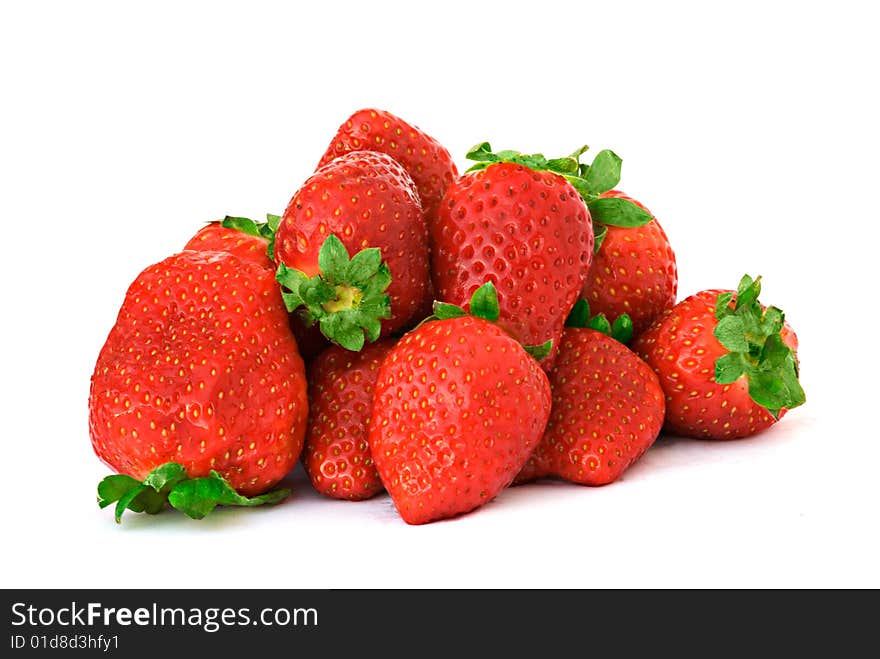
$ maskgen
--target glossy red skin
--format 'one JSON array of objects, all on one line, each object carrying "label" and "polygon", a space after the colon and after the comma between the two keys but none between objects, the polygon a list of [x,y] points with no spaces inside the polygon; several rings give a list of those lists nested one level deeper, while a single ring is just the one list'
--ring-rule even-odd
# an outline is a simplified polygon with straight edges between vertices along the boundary
[{"label": "glossy red skin", "polygon": [[449,152],[435,139],[391,113],[376,109],[368,108],[357,111],[342,124],[319,163],[319,168],[342,154],[359,150],[370,150],[384,153],[394,158],[406,169],[416,184],[426,218],[432,217],[446,189],[458,176],[457,169]]},{"label": "glossy red skin", "polygon": [[182,464],[190,477],[207,476],[212,468],[222,474],[239,493],[251,496],[268,490],[289,472],[300,455],[306,426],[307,406],[305,370],[288,327],[288,316],[272,272],[254,263],[224,252],[186,250],[144,270],[128,289],[117,319],[99,355],[92,378],[89,402],[89,425],[92,444],[97,455],[114,470],[141,479],[157,466],[172,461]]},{"label": "glossy red skin", "polygon": [[[592,315],[602,313],[612,322],[623,313],[627,313],[633,321],[634,336],[640,334],[658,317],[675,304],[678,280],[675,255],[664,231],[656,219],[641,227],[627,228],[608,226],[604,239],[592,260],[581,296],[589,302]],[[646,211],[651,213],[643,204],[619,191],[611,190],[600,196],[627,199]]]},{"label": "glossy red skin", "polygon": [[385,359],[379,371],[374,396],[369,439],[372,454],[382,480],[403,520],[410,524],[420,524],[465,513],[488,502],[513,480],[542,436],[550,410],[550,386],[544,371],[523,349],[497,325],[478,318],[468,316],[426,323],[403,337]]},{"label": "glossy red skin", "polygon": [[378,152],[358,151],[345,154],[327,164],[310,177],[295,194],[286,209],[276,233],[275,260],[312,276],[319,272],[318,257],[320,249],[329,234],[335,234],[345,246],[351,256],[365,248],[378,247],[393,279],[387,291],[390,297],[392,317],[382,321],[382,334],[387,335],[403,327],[422,305],[428,293],[429,263],[427,230],[415,186],[406,171],[391,157]]},{"label": "glossy red skin", "polygon": [[[268,241],[258,236],[252,236],[236,229],[223,227],[219,222],[213,222],[200,229],[186,245],[185,249],[200,251],[224,251],[258,264],[274,273],[276,269],[275,263],[269,258],[267,250]],[[296,340],[298,352],[306,365],[330,344],[320,331],[318,324],[307,326],[297,317],[296,313],[290,313],[289,318],[289,327]]]},{"label": "glossy red skin", "polygon": [[[716,325],[715,304],[718,294],[733,291],[707,290],[688,297],[662,316],[632,344],[632,348],[646,361],[657,374],[666,397],[666,430],[675,435],[704,439],[726,440],[746,437],[762,431],[777,422],[766,409],[754,402],[748,394],[748,383],[745,376],[730,384],[719,385],[714,380],[715,360],[728,352],[713,335]],[[783,341],[796,352],[798,338],[787,324],[781,334]],[[780,418],[786,413],[782,409]]]},{"label": "glossy red skin", "polygon": [[372,458],[368,441],[368,434],[374,387],[382,360],[396,343],[396,339],[382,339],[367,345],[359,352],[352,352],[338,346],[331,346],[320,354],[311,364],[308,370],[309,388],[309,423],[302,457],[306,472],[314,488],[320,493],[333,498],[359,500],[370,498],[384,489]]},{"label": "glossy red skin", "polygon": [[258,236],[254,236],[232,228],[223,227],[220,222],[210,222],[199,230],[185,245],[183,249],[199,251],[224,251],[246,260],[254,262],[274,272],[275,264],[269,257],[267,251],[268,241]]},{"label": "glossy red skin", "polygon": [[490,280],[497,289],[501,314],[499,322],[523,345],[538,345],[552,339],[555,344],[549,356],[540,363],[546,369],[552,367],[565,320],[581,291],[593,253],[593,235],[589,212],[581,197],[566,180],[554,173],[536,171],[512,163],[498,163],[480,171],[464,175],[448,188],[435,222],[431,224],[432,271],[437,299],[466,307],[474,291]]},{"label": "glossy red skin", "polygon": [[659,435],[664,419],[664,395],[656,376],[647,364],[621,343],[595,330],[583,328],[566,328],[563,334],[559,355],[549,376],[553,398],[551,415],[542,440],[515,481],[522,482],[545,476],[556,476],[578,484],[597,486],[611,483],[643,455]]}]

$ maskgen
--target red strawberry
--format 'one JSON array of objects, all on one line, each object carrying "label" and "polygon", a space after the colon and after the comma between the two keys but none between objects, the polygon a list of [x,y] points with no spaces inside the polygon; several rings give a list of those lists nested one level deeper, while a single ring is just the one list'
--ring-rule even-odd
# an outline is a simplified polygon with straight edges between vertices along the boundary
[{"label": "red strawberry", "polygon": [[230,253],[242,259],[254,262],[274,272],[275,266],[267,251],[268,242],[266,238],[256,235],[249,234],[230,225],[230,220],[243,220],[243,218],[227,218],[222,222],[211,222],[200,229],[185,245],[183,249],[198,251],[220,251]]},{"label": "red strawberry", "polygon": [[[465,513],[487,503],[514,479],[541,437],[550,411],[550,390],[547,378],[536,361],[513,339],[489,319],[471,316],[445,317],[452,305],[438,305],[438,314],[444,319],[428,321],[403,337],[387,355],[378,374],[373,403],[369,442],[376,467],[402,518],[409,524],[420,524]],[[490,283],[470,302],[472,312],[498,319],[498,308]],[[495,300],[484,305],[477,300]]]},{"label": "red strawberry", "polygon": [[666,397],[666,429],[678,435],[711,439],[732,439],[752,435],[774,424],[786,411],[803,403],[806,397],[798,381],[797,342],[795,334],[785,322],[783,313],[775,307],[764,308],[757,300],[760,290],[760,280],[744,276],[737,291],[707,290],[688,297],[658,319],[634,342],[633,347],[657,373]]},{"label": "red strawberry", "polygon": [[[269,254],[273,246],[273,235],[280,221],[280,216],[268,215],[266,223],[257,223],[247,218],[227,216],[222,222],[213,222],[200,229],[186,245],[185,249],[200,251],[225,251],[244,259],[256,262],[274,273],[276,266]],[[308,363],[330,344],[321,332],[317,324],[310,325],[301,319],[298,313],[290,313],[289,324],[297,343],[298,351],[304,362]]]},{"label": "red strawberry", "polygon": [[[431,226],[433,278],[438,299],[462,306],[485,280],[493,282],[497,290],[501,311],[500,322],[521,344],[536,345],[559,340],[565,320],[581,291],[592,254],[593,238],[589,212],[577,191],[560,175],[510,162],[497,162],[477,172],[465,174],[449,187]],[[549,367],[557,348],[555,344],[542,366]]]},{"label": "red strawberry", "polygon": [[620,342],[598,331],[589,328],[567,327],[564,331],[557,359],[549,376],[553,397],[551,414],[544,436],[517,479],[521,482],[544,476],[557,476],[572,482],[587,485],[604,485],[614,481],[654,443],[663,425],[664,413],[664,395],[656,376],[647,364]]},{"label": "red strawberry", "polygon": [[[525,155],[515,151],[492,152],[488,142],[472,148],[467,157],[478,162],[471,170],[500,162],[516,163],[541,171],[556,172],[575,188],[587,206],[593,231],[595,255],[586,263],[583,289],[577,295],[584,295],[597,312],[613,323],[622,313],[628,313],[637,333],[645,328],[654,317],[673,304],[677,282],[675,259],[661,228],[644,206],[612,188],[620,181],[622,160],[611,150],[600,151],[591,164],[581,163],[580,159],[588,147],[582,147],[567,157],[547,160],[542,154]],[[636,249],[628,246],[637,239]]]},{"label": "red strawberry", "polygon": [[337,346],[331,346],[319,355],[309,368],[309,422],[303,454],[305,469],[315,489],[324,495],[336,498],[355,500],[367,499],[382,491],[383,487],[370,452],[368,434],[374,387],[381,362],[396,343],[396,339],[383,339],[364,347],[361,352],[352,352]]},{"label": "red strawberry", "polygon": [[449,152],[433,138],[389,112],[370,108],[357,111],[341,126],[319,163],[319,169],[339,156],[352,151],[367,150],[382,152],[392,157],[406,169],[416,184],[426,218],[432,217],[446,189],[459,174]]},{"label": "red strawberry", "polygon": [[[305,370],[288,327],[288,319],[274,275],[257,263],[223,252],[186,250],[145,269],[129,287],[117,319],[99,355],[91,383],[89,403],[89,426],[93,448],[99,457],[123,476],[109,477],[99,490],[103,505],[118,499],[117,516],[127,507],[155,512],[165,503],[154,499],[160,495],[192,516],[203,516],[217,503],[255,505],[239,496],[265,493],[289,472],[301,452],[307,413]],[[166,462],[177,468],[172,479]],[[194,480],[178,483],[187,476]],[[134,480],[147,478],[143,485]]]},{"label": "red strawberry", "polygon": [[[414,184],[404,169],[389,156],[377,152],[359,151],[345,154],[321,168],[296,192],[286,210],[275,235],[274,252],[276,262],[283,264],[279,271],[279,281],[291,291],[285,298],[289,311],[302,305],[312,321],[317,321],[326,337],[351,350],[359,350],[364,342],[364,332],[371,341],[381,333],[391,334],[404,326],[422,305],[427,292],[429,274],[427,232]],[[361,251],[349,260],[349,252]]]},{"label": "red strawberry", "polygon": [[[630,315],[636,336],[645,330],[653,320],[675,304],[677,288],[677,272],[675,256],[666,235],[655,217],[646,224],[634,227],[606,226],[603,238],[593,258],[582,294],[589,302],[593,311],[604,314],[611,322],[624,313]],[[641,203],[616,190],[611,190],[600,195],[601,198],[617,198],[626,200],[649,212]]]}]

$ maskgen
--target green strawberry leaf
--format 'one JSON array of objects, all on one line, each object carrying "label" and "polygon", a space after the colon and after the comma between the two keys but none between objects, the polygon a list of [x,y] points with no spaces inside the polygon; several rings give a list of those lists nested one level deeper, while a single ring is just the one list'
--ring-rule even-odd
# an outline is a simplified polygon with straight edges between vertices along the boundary
[{"label": "green strawberry leaf", "polygon": [[769,334],[764,344],[761,349],[759,362],[762,370],[771,371],[784,367],[791,352],[789,348],[783,341],[777,329],[775,333]]},{"label": "green strawberry leaf", "polygon": [[613,151],[607,150],[602,150],[595,157],[584,178],[586,188],[590,193],[597,195],[608,191],[615,187],[620,181],[622,161]]},{"label": "green strawberry leaf", "polygon": [[748,275],[744,275],[738,286],[736,298],[736,308],[751,306],[757,299],[760,293],[761,288],[760,277],[754,280]]},{"label": "green strawberry leaf", "polygon": [[466,155],[466,158],[478,162],[497,162],[500,158],[495,154],[493,153],[490,143],[486,142],[483,142],[476,145],[469,150]]},{"label": "green strawberry leaf", "polygon": [[740,316],[732,314],[726,315],[719,320],[714,332],[716,337],[724,347],[733,352],[747,352],[749,349],[749,344],[745,332],[744,319]]},{"label": "green strawberry leaf", "polygon": [[391,282],[390,268],[381,260],[381,251],[377,248],[365,248],[351,257],[341,240],[331,233],[320,248],[318,260],[320,273],[311,277],[282,263],[277,270],[276,279],[282,286],[282,297],[289,312],[298,310],[307,325],[318,323],[324,337],[349,350],[358,351],[362,349],[366,340],[375,341],[380,337],[381,319],[391,318],[390,296],[385,292]]},{"label": "green strawberry leaf", "polygon": [[[541,154],[524,154],[515,150],[503,150],[493,154],[490,143],[484,142],[476,145],[469,150],[465,157],[477,163],[470,167],[466,172],[477,171],[497,162],[505,162],[519,164],[537,170],[558,171],[553,167],[560,167],[562,171],[571,171],[572,163],[563,163],[562,161],[572,159],[556,159],[549,161]],[[573,167],[577,168],[576,160]]]},{"label": "green strawberry leaf", "polygon": [[593,250],[594,254],[598,252],[607,234],[607,226],[600,224],[594,224],[594,245]]},{"label": "green strawberry leaf", "polygon": [[98,504],[102,508],[116,502],[115,516],[118,523],[126,509],[138,512],[157,513],[164,507],[167,493],[161,491],[165,485],[166,481],[164,476],[155,474],[169,465],[183,469],[178,464],[169,463],[150,473],[143,483],[129,476],[117,474],[106,477],[98,484]]},{"label": "green strawberry leaf", "polygon": [[[461,306],[434,300],[433,307],[433,314],[421,322],[419,326],[429,321],[452,319],[469,315],[492,322],[497,323],[500,317],[500,307],[495,286],[491,281],[487,281],[473,293],[469,303],[469,311],[465,311]],[[541,360],[549,354],[552,348],[553,340],[549,340],[542,344],[535,346],[522,346],[525,350],[537,360]]]},{"label": "green strawberry leaf", "polygon": [[718,295],[715,306],[716,326],[713,334],[728,352],[717,359],[715,365],[715,381],[720,384],[730,384],[743,377],[747,378],[749,395],[759,405],[763,406],[777,419],[782,409],[791,409],[805,403],[806,397],[798,379],[798,367],[795,353],[783,340],[781,334],[784,327],[784,313],[776,307],[763,308],[758,299],[761,288],[761,279],[745,275],[740,281],[736,294],[726,292]]},{"label": "green strawberry leaf", "polygon": [[488,281],[477,289],[473,294],[471,298],[469,307],[471,315],[496,323],[500,315],[500,309],[497,296],[497,292],[492,282]]},{"label": "green strawberry leaf", "polygon": [[716,318],[720,319],[725,315],[735,311],[729,308],[733,299],[733,293],[729,292],[725,292],[718,295],[716,302],[715,312]]},{"label": "green strawberry leaf", "polygon": [[439,320],[443,320],[463,317],[469,315],[461,306],[434,300],[432,304],[432,314],[419,322],[414,329],[415,329],[428,322]]},{"label": "green strawberry leaf", "polygon": [[364,297],[362,301],[362,306],[369,302],[373,302],[380,307],[384,305],[388,297],[384,293],[390,284],[392,279],[390,271],[387,265],[383,262],[375,274],[366,279],[362,289]]},{"label": "green strawberry leaf", "polygon": [[167,503],[167,490],[161,491],[157,491],[147,486],[127,508],[135,512],[144,512],[150,514],[156,514],[162,511],[165,507]]},{"label": "green strawberry leaf", "polygon": [[523,346],[524,350],[537,361],[540,361],[548,356],[552,349],[553,342],[552,339],[540,345],[527,346]]},{"label": "green strawberry leaf", "polygon": [[140,487],[141,483],[131,476],[120,474],[116,474],[106,477],[98,484],[98,503],[101,508],[104,508],[120,499],[129,492]]},{"label": "green strawberry leaf", "polygon": [[493,163],[489,161],[483,162],[478,162],[468,168],[465,173],[473,172],[485,169]]},{"label": "green strawberry leaf", "polygon": [[717,359],[715,365],[715,379],[718,384],[728,384],[734,382],[746,372],[747,364],[743,357],[740,353],[731,352],[724,355]]},{"label": "green strawberry leaf", "polygon": [[240,495],[214,470],[209,477],[189,479],[182,464],[170,462],[157,467],[141,482],[129,476],[117,474],[105,477],[98,485],[98,503],[101,509],[115,502],[115,520],[120,524],[123,513],[127,510],[140,513],[157,514],[168,504],[195,519],[201,519],[218,505],[254,506],[280,501],[291,493],[286,489],[279,489],[257,497],[249,498]]},{"label": "green strawberry leaf", "polygon": [[121,517],[126,509],[130,509],[136,512],[143,512],[144,508],[140,505],[134,503],[141,494],[147,490],[147,486],[143,485],[140,485],[128,491],[120,497],[115,508],[115,520],[117,524],[121,522]]},{"label": "green strawberry leaf", "polygon": [[226,216],[221,223],[223,227],[237,230],[252,236],[263,237],[259,225],[249,218],[241,217]]},{"label": "green strawberry leaf", "polygon": [[227,216],[221,221],[221,225],[226,228],[230,228],[238,230],[250,235],[259,237],[267,240],[267,254],[270,259],[274,261],[274,251],[275,235],[281,220],[281,216],[271,214],[267,214],[267,221],[263,223],[258,223],[248,218],[240,217]]},{"label": "green strawberry leaf", "polygon": [[[575,189],[579,193],[586,203],[596,198],[587,185],[584,177],[589,170],[589,166],[581,165],[577,174],[561,174]],[[584,167],[587,169],[580,169]]]},{"label": "green strawberry leaf", "polygon": [[269,258],[274,262],[275,258],[274,253],[274,249],[277,231],[281,221],[282,216],[270,214],[266,214],[267,222],[260,229],[262,235],[268,240],[267,247],[267,253]]},{"label": "green strawberry leaf", "polygon": [[611,336],[611,325],[606,316],[602,313],[601,313],[591,317],[588,323],[588,327],[608,336]]},{"label": "green strawberry leaf", "polygon": [[301,285],[309,280],[308,276],[300,271],[293,269],[287,267],[284,263],[280,263],[276,275],[276,279],[282,286],[282,297],[288,310],[292,310],[304,305],[304,301],[300,292]]},{"label": "green strawberry leaf", "polygon": [[350,261],[344,271],[344,278],[349,281],[354,280],[366,280],[378,273],[379,268],[382,264],[381,251],[377,248],[368,248],[357,253]]},{"label": "green strawberry leaf", "polygon": [[568,157],[558,158],[547,160],[546,167],[549,171],[561,174],[577,174],[579,171],[579,164],[580,164],[576,158],[570,156]]},{"label": "green strawberry leaf", "polygon": [[612,338],[613,338],[625,345],[629,343],[632,338],[634,331],[634,327],[631,318],[628,314],[624,313],[619,315],[612,324],[611,333]]},{"label": "green strawberry leaf", "polygon": [[144,479],[143,483],[157,492],[159,492],[165,489],[169,490],[177,484],[187,478],[186,472],[183,466],[177,463],[170,462],[162,465],[156,468]]},{"label": "green strawberry leaf", "polygon": [[323,279],[332,285],[335,285],[345,280],[350,263],[349,253],[341,241],[335,235],[330,234],[324,242],[319,252],[318,263],[320,269],[323,275]]},{"label": "green strawberry leaf", "polygon": [[587,202],[592,220],[596,223],[624,228],[633,228],[645,225],[653,219],[649,213],[627,199],[615,197],[599,197]]},{"label": "green strawberry leaf", "polygon": [[355,324],[355,319],[351,318],[345,311],[340,313],[331,314],[321,317],[319,321],[321,332],[328,338],[332,336],[334,341],[347,350],[358,352],[362,349],[365,343],[365,338],[363,329]]},{"label": "green strawberry leaf", "polygon": [[267,213],[266,217],[267,219],[266,228],[273,233],[276,232],[281,222],[282,216]]},{"label": "green strawberry leaf", "polygon": [[565,327],[580,328],[590,328],[607,335],[625,345],[631,340],[633,333],[633,325],[630,316],[625,313],[618,316],[611,324],[603,313],[594,316],[590,316],[590,308],[587,300],[579,299],[575,304],[565,322]]},{"label": "green strawberry leaf", "polygon": [[465,157],[476,162],[467,171],[477,171],[499,162],[509,162],[523,165],[539,171],[551,171],[564,177],[582,197],[589,208],[594,227],[595,247],[597,251],[605,234],[600,234],[598,227],[604,225],[632,228],[644,225],[653,219],[650,213],[628,200],[614,197],[604,198],[599,195],[615,187],[620,180],[622,161],[612,150],[601,150],[590,165],[580,162],[580,157],[588,150],[587,146],[580,147],[568,157],[547,159],[541,154],[523,154],[514,150],[493,152],[488,142],[483,142],[471,148]]},{"label": "green strawberry leaf", "polygon": [[772,416],[778,419],[782,408],[790,409],[805,402],[805,395],[799,382],[793,358],[786,361],[784,368],[773,371],[760,371],[749,376],[749,393],[753,400],[767,409]]},{"label": "green strawberry leaf", "polygon": [[442,302],[438,301],[434,301],[433,306],[433,317],[438,320],[461,317],[467,315],[466,311],[457,305]]},{"label": "green strawberry leaf", "polygon": [[304,303],[307,308],[327,304],[334,300],[336,293],[336,287],[331,285],[321,278],[312,278],[301,284],[299,291]]},{"label": "green strawberry leaf", "polygon": [[759,331],[764,334],[769,335],[780,333],[784,326],[784,315],[782,311],[775,307],[771,306],[766,308],[763,319],[760,324]]},{"label": "green strawberry leaf", "polygon": [[584,299],[578,299],[575,303],[565,322],[565,327],[582,328],[587,327],[590,319],[590,307],[588,301]]},{"label": "green strawberry leaf", "polygon": [[208,515],[217,505],[250,507],[277,503],[291,495],[289,489],[280,489],[255,497],[245,497],[238,494],[220,474],[212,470],[209,476],[184,481],[179,484],[169,493],[168,500],[171,506],[193,519],[201,519]]}]

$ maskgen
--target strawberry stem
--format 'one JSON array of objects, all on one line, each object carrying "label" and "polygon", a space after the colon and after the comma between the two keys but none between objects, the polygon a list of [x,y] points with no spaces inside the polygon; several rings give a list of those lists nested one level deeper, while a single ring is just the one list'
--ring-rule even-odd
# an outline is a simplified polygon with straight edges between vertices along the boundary
[{"label": "strawberry stem", "polygon": [[324,242],[319,253],[319,274],[309,277],[301,271],[279,264],[276,279],[284,288],[282,296],[289,312],[302,308],[304,320],[308,326],[318,322],[322,334],[330,340],[351,351],[361,351],[367,339],[372,342],[379,338],[381,327],[380,319],[391,318],[390,298],[385,291],[391,283],[391,272],[381,258],[379,248],[365,248],[350,258],[344,244],[332,233]]},{"label": "strawberry stem", "polygon": [[717,359],[715,366],[715,379],[718,384],[730,384],[743,376],[747,378],[750,397],[769,412],[774,418],[778,418],[781,410],[793,408],[805,403],[805,394],[799,382],[798,365],[795,352],[783,340],[781,334],[784,327],[784,313],[779,309],[771,306],[764,309],[758,300],[761,288],[761,278],[752,279],[748,274],[741,279],[736,293],[722,293],[717,296],[715,314],[718,321],[713,334],[728,352]]}]

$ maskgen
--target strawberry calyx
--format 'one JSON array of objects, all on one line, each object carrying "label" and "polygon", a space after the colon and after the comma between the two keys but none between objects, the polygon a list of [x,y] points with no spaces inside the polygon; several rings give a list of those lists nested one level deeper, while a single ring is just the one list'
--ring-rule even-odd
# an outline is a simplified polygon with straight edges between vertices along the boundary
[{"label": "strawberry calyx", "polygon": [[381,320],[391,317],[390,296],[385,292],[391,282],[391,271],[382,260],[380,248],[366,248],[351,257],[340,239],[331,233],[324,242],[319,252],[318,262],[320,273],[311,277],[282,263],[278,267],[276,279],[283,287],[282,296],[289,313],[299,309],[299,315],[308,327],[318,322],[321,333],[330,340],[351,351],[361,351],[367,338],[372,342],[380,338]]},{"label": "strawberry calyx", "polygon": [[715,316],[718,321],[713,334],[728,352],[717,359],[715,365],[715,381],[719,384],[731,384],[743,376],[747,377],[749,396],[777,419],[782,409],[790,409],[805,403],[805,394],[799,382],[799,369],[795,352],[783,340],[781,335],[785,318],[781,309],[771,306],[764,309],[758,300],[761,288],[761,276],[754,279],[746,274],[740,281],[736,293],[728,292],[719,294],[716,301]]},{"label": "strawberry calyx", "polygon": [[591,164],[583,163],[579,160],[589,147],[584,145],[566,157],[548,159],[542,154],[523,154],[514,150],[493,151],[489,142],[482,142],[471,148],[465,157],[476,162],[467,171],[477,171],[499,162],[519,164],[537,171],[550,171],[563,177],[576,189],[589,209],[594,228],[595,251],[600,247],[608,226],[635,228],[649,223],[653,218],[648,212],[626,199],[600,196],[616,186],[620,180],[622,161],[612,150],[598,151]]},{"label": "strawberry calyx", "polygon": [[267,253],[270,260],[274,261],[274,245],[276,232],[282,218],[278,215],[266,214],[267,221],[259,223],[248,218],[240,217],[226,216],[221,222],[221,226],[241,231],[246,234],[259,237],[267,240]]},{"label": "strawberry calyx", "polygon": [[591,316],[588,300],[579,299],[575,304],[565,322],[565,327],[578,328],[589,328],[600,332],[612,338],[625,345],[631,340],[633,333],[633,324],[629,315],[625,313],[620,314],[611,324],[603,312]]},{"label": "strawberry calyx", "polygon": [[[500,317],[500,307],[495,286],[492,282],[488,281],[477,289],[472,295],[468,305],[469,311],[465,311],[461,306],[439,301],[433,302],[433,314],[427,318],[423,322],[461,317],[469,315],[483,319],[496,324]],[[538,345],[524,345],[523,349],[537,361],[544,359],[551,352],[553,343],[552,339]]]},{"label": "strawberry calyx", "polygon": [[115,519],[118,524],[125,510],[157,514],[169,505],[193,519],[201,519],[208,515],[217,505],[250,507],[277,503],[289,496],[291,491],[285,487],[254,497],[246,497],[238,494],[218,472],[211,470],[209,476],[189,479],[183,466],[170,461],[153,469],[142,482],[128,475],[116,474],[104,478],[98,485],[98,504],[102,509],[116,502]]}]

